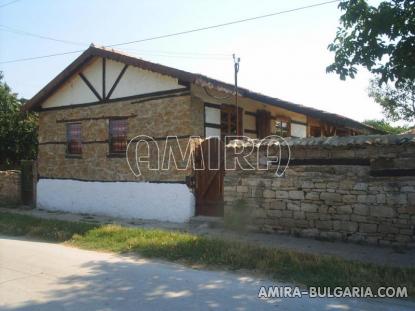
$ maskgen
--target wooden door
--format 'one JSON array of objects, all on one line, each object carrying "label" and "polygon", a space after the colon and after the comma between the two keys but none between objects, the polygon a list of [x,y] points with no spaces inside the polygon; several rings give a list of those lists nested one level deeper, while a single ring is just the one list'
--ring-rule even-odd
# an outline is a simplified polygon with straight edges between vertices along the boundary
[{"label": "wooden door", "polygon": [[198,148],[195,155],[196,166],[195,175],[196,215],[213,216],[223,216],[223,192],[224,170],[224,162],[223,158],[224,154],[224,145],[222,141],[217,138],[212,138],[210,139],[206,139]]},{"label": "wooden door", "polygon": [[237,113],[237,109],[235,106],[227,105],[223,104],[221,108],[221,137],[223,142],[225,136],[237,136],[242,135],[243,131],[243,112],[242,108],[238,108],[238,116]]},{"label": "wooden door", "polygon": [[24,205],[28,205],[30,206],[34,204],[35,204],[34,189],[34,185],[35,181],[34,180],[34,161],[30,160],[22,160],[21,163],[21,192],[22,202]]},{"label": "wooden door", "polygon": [[269,111],[263,110],[257,110],[256,124],[257,130],[257,135],[259,139],[261,139],[271,135],[271,114]]}]

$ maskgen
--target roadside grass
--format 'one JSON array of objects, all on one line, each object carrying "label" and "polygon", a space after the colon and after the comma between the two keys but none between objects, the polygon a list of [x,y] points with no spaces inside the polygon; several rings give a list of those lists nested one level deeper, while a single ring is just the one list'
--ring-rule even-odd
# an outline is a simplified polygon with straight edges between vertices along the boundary
[{"label": "roadside grass", "polygon": [[402,268],[382,266],[346,260],[330,256],[321,256],[290,251],[260,247],[242,243],[204,237],[180,232],[151,229],[133,228],[110,225],[99,225],[53,220],[47,220],[19,214],[0,212],[0,234],[8,235],[33,237],[56,242],[65,242],[70,245],[85,249],[110,251],[121,253],[136,253],[148,258],[157,258],[211,267],[224,267],[234,270],[242,269],[251,270],[267,275],[275,280],[307,286],[328,286],[332,287],[361,286],[371,286],[373,291],[382,286],[407,286],[409,295],[415,298],[415,268]]},{"label": "roadside grass", "polygon": [[84,223],[68,222],[64,221],[43,219],[29,216],[6,212],[0,212],[0,234],[15,236],[26,236],[52,242],[63,242],[71,239],[74,234],[83,234],[98,226]]}]

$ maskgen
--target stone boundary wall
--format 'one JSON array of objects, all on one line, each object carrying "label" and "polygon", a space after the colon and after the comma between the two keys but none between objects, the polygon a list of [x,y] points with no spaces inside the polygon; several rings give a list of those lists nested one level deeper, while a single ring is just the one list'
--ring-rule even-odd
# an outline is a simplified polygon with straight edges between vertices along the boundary
[{"label": "stone boundary wall", "polygon": [[9,170],[5,171],[0,171],[0,206],[4,205],[17,204],[21,203],[21,172],[17,170]]},{"label": "stone boundary wall", "polygon": [[[268,171],[264,170],[245,171],[238,169],[234,171],[226,171],[224,185],[225,217],[231,217],[240,205],[248,206],[249,229],[257,231],[294,234],[300,236],[342,240],[383,245],[401,245],[415,247],[415,135],[388,135],[386,136],[368,136],[294,139],[288,140],[291,151],[291,161],[283,177],[274,177],[275,166]],[[234,153],[228,151],[232,149],[239,154],[241,145],[235,144],[227,148],[227,156],[230,161]],[[266,148],[260,146],[259,151],[261,159],[266,158]],[[252,160],[257,157],[256,153],[246,158]],[[242,152],[238,157],[246,156],[248,152]]]}]

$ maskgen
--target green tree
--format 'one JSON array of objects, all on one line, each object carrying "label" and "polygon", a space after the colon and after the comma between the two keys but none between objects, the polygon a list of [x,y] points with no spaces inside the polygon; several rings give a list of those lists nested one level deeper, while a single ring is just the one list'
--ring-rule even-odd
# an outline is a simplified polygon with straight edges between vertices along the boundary
[{"label": "green tree", "polygon": [[371,126],[376,129],[383,131],[389,134],[400,134],[405,132],[410,129],[409,128],[408,126],[394,126],[390,124],[390,123],[383,119],[379,120],[371,119],[373,120],[366,120],[362,122],[365,124]]},{"label": "green tree", "polygon": [[364,0],[342,0],[339,5],[339,9],[344,12],[340,19],[340,26],[333,42],[328,46],[329,50],[335,53],[334,63],[327,67],[327,71],[337,73],[342,80],[348,77],[353,78],[357,72],[357,66],[361,65],[366,68],[372,73],[380,77],[380,82],[397,81],[397,86],[405,81],[414,83],[415,79],[415,0],[400,0],[382,1],[377,7],[371,6]]},{"label": "green tree", "polygon": [[369,96],[373,98],[379,104],[380,104],[386,117],[390,120],[395,121],[402,120],[410,122],[415,121],[415,83],[408,81],[402,82],[398,87],[388,84],[384,84],[380,83],[379,79],[372,79],[369,88]]},{"label": "green tree", "polygon": [[20,109],[23,101],[17,98],[17,94],[13,93],[10,88],[3,80],[3,75],[0,71],[0,166],[2,169],[6,168],[17,167],[21,159],[35,159],[37,150],[37,123],[38,119],[36,114],[32,113],[21,113]]}]

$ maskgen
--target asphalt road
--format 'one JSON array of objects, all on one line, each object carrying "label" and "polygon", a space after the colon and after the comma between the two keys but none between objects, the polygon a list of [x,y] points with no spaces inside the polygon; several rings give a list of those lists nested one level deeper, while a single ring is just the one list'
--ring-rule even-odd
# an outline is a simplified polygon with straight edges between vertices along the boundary
[{"label": "asphalt road", "polygon": [[89,310],[254,310],[403,310],[415,310],[415,303],[401,300],[339,299],[329,298],[321,299],[301,298],[257,299],[259,287],[263,285],[282,285],[237,273],[215,271],[197,270],[177,264],[99,252],[87,251],[56,244],[28,241],[4,237],[0,237],[0,310],[72,310],[76,311]]}]

